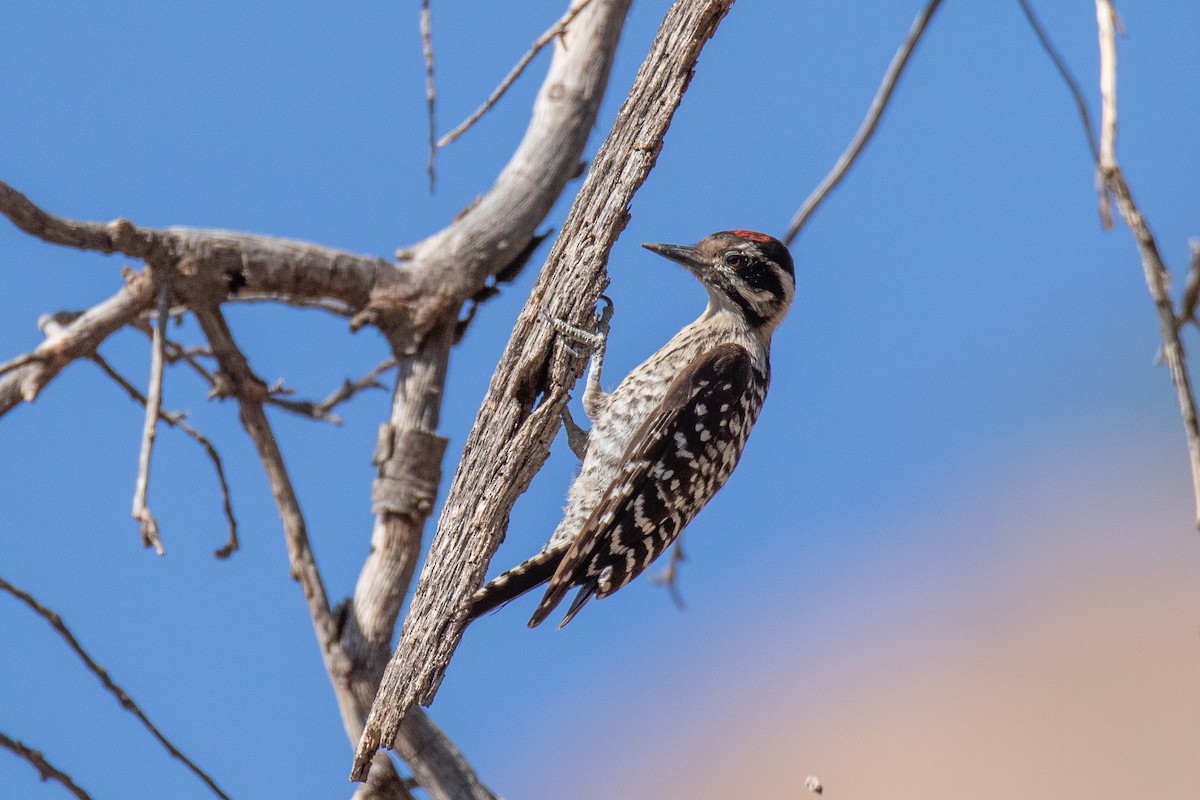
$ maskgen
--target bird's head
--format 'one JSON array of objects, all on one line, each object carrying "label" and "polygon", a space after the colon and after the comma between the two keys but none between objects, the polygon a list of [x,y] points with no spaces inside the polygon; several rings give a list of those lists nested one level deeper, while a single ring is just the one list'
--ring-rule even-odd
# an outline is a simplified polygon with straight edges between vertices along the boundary
[{"label": "bird's head", "polygon": [[777,239],[765,234],[747,230],[732,230],[714,233],[692,246],[646,243],[644,247],[682,265],[695,275],[710,292],[710,308],[740,314],[751,328],[768,336],[785,316],[794,295],[795,282],[793,261],[787,247]]}]

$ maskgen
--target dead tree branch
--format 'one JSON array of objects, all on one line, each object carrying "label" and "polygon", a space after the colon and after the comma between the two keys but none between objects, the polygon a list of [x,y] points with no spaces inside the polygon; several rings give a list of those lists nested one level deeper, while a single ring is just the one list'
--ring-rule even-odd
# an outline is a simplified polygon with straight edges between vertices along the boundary
[{"label": "dead tree branch", "polygon": [[431,25],[431,13],[429,0],[422,0],[420,12],[420,29],[423,57],[426,71],[425,78],[428,124],[428,151],[427,172],[429,177],[431,193],[436,187],[435,159],[438,147],[436,133],[435,111],[436,105],[436,87],[434,71],[435,64]]},{"label": "dead tree branch", "polygon": [[41,752],[27,745],[0,732],[0,747],[4,747],[28,762],[37,770],[42,781],[54,780],[58,782],[79,800],[92,800],[89,794],[75,783],[71,777],[50,763]]},{"label": "dead tree branch", "polygon": [[1188,447],[1197,523],[1200,528],[1200,428],[1195,397],[1186,363],[1180,328],[1169,293],[1170,275],[1149,226],[1134,200],[1124,175],[1116,159],[1117,107],[1117,71],[1116,34],[1119,24],[1111,0],[1096,0],[1100,55],[1100,84],[1102,99],[1101,131],[1099,152],[1098,179],[1101,186],[1101,216],[1106,217],[1110,197],[1114,200],[1121,217],[1134,236],[1141,258],[1146,282],[1157,313],[1164,354],[1173,379]]},{"label": "dead tree branch", "polygon": [[587,6],[592,0],[579,0],[552,26],[535,40],[533,44],[480,107],[470,114],[466,119],[436,142],[436,147],[440,148],[451,144],[464,134],[493,107],[516,81],[541,50],[553,41],[563,35],[569,25]]},{"label": "dead tree branch", "polygon": [[463,630],[458,618],[467,598],[482,582],[486,567],[501,539],[511,506],[547,457],[568,389],[581,373],[583,360],[551,346],[552,330],[540,321],[539,311],[580,324],[589,314],[605,283],[605,266],[610,248],[627,221],[631,199],[652,168],[673,115],[692,76],[699,54],[730,6],[731,0],[676,3],[669,11],[611,131],[601,147],[516,326],[467,443],[395,653],[388,666],[356,755],[351,777],[360,781],[379,746],[389,746],[413,702],[430,703]]},{"label": "dead tree branch", "polygon": [[1080,85],[1068,67],[1039,20],[1028,0],[1018,0],[1023,11],[1041,46],[1053,63],[1072,95],[1085,132],[1086,139],[1094,161],[1099,161],[1099,152],[1089,110]]},{"label": "dead tree branch", "polygon": [[158,313],[152,336],[149,387],[146,398],[144,426],[139,456],[137,477],[131,515],[139,523],[143,546],[153,547],[159,556],[166,554],[161,541],[158,525],[148,506],[148,491],[152,452],[159,420],[162,414],[162,391],[164,367],[164,352],[170,301],[170,284],[164,281],[159,288]]},{"label": "dead tree branch", "polygon": [[901,75],[933,15],[941,4],[941,0],[930,0],[914,21],[908,35],[894,56],[864,119],[852,140],[830,171],[804,202],[791,221],[783,241],[790,246],[804,225],[819,206],[842,180],[859,156],[874,133],[888,104]]},{"label": "dead tree branch", "polygon": [[[462,303],[528,256],[538,228],[569,181],[575,177],[603,95],[630,0],[592,0],[560,40],[534,104],[526,134],[491,189],[444,230],[400,252],[426,287],[448,300],[436,332],[413,345],[403,330],[381,322],[399,366],[391,416],[381,428],[376,455],[377,475],[372,494],[376,517],[370,550],[351,600],[345,607],[342,643],[354,666],[348,681],[365,714],[372,704],[391,651],[391,641],[421,548],[422,531],[439,484],[445,440],[436,433],[449,352]],[[454,770],[453,759],[462,757],[449,745],[433,751],[427,736],[431,725],[423,713],[409,714],[392,743],[425,789],[439,777],[424,772]],[[438,796],[483,798],[492,796],[480,783],[468,781],[457,793]],[[449,761],[432,757],[438,751]]]},{"label": "dead tree branch", "polygon": [[106,690],[116,698],[121,707],[133,714],[146,729],[167,751],[172,757],[180,761],[194,774],[209,787],[214,794],[224,800],[229,800],[228,796],[218,787],[213,778],[182,753],[150,720],[125,689],[112,680],[107,671],[93,659],[66,625],[58,613],[42,605],[29,593],[0,578],[0,589],[9,593],[24,603],[47,622],[64,640],[89,670],[99,679]]},{"label": "dead tree branch", "polygon": [[[180,228],[147,230],[122,220],[106,224],[68,221],[46,213],[10,187],[0,184],[0,210],[23,230],[49,242],[141,258],[152,268],[134,276],[144,283],[136,305],[115,324],[98,331],[86,312],[68,326],[88,332],[88,347],[76,347],[54,372],[76,357],[91,356],[102,339],[125,324],[135,324],[153,304],[156,291],[151,275],[169,276],[177,303],[196,312],[221,368],[215,376],[194,359],[184,359],[213,382],[219,393],[237,398],[243,422],[260,453],[284,521],[292,567],[300,579],[348,734],[356,742],[390,653],[390,640],[407,590],[438,481],[444,440],[435,433],[447,360],[461,306],[528,254],[537,230],[569,181],[575,177],[602,98],[629,3],[625,0],[592,0],[561,38],[534,105],[526,135],[491,189],[443,230],[403,250],[400,264],[305,243],[226,231]],[[391,416],[380,441],[375,533],[352,600],[331,611],[294,496],[262,407],[271,400],[269,388],[253,374],[229,333],[219,305],[241,299],[318,307],[352,315],[352,328],[372,323],[385,333],[399,367]],[[410,714],[395,742],[397,752],[409,763],[419,784],[434,798],[492,798],[454,746],[423,713]],[[374,796],[404,797],[407,790],[382,754],[365,790]],[[28,370],[42,369],[41,353],[0,379],[21,381]],[[406,468],[402,459],[416,450],[422,458]],[[168,345],[164,354],[171,359],[181,351]]]},{"label": "dead tree branch", "polygon": [[[90,356],[108,336],[128,324],[140,313],[153,305],[155,292],[152,282],[146,273],[127,273],[125,284],[114,296],[88,310],[53,336],[48,337],[30,353],[17,360],[21,363],[0,376],[0,417],[20,403],[34,401],[41,391],[65,366],[78,359]],[[0,183],[0,198],[3,187]]]},{"label": "dead tree branch", "polygon": [[265,384],[252,370],[245,356],[237,345],[219,307],[197,310],[195,315],[220,367],[217,383],[220,396],[233,398],[237,403],[242,424],[254,445],[264,468],[283,523],[292,575],[301,585],[323,655],[327,660],[334,655],[330,652],[336,639],[336,622],[330,609],[328,597],[311,548],[303,516],[281,453],[266,416],[264,406],[268,390]]},{"label": "dead tree branch", "polygon": [[[183,413],[160,410],[159,418],[171,426],[178,428],[204,448],[215,469],[221,492],[224,513],[228,524],[229,536],[226,544],[214,552],[215,556],[222,559],[226,558],[239,549],[236,518],[233,511],[229,487],[220,455],[210,440],[186,422]],[[97,353],[91,357],[94,363],[109,377],[130,395],[133,400],[143,406],[147,406],[147,398],[103,357]]]}]

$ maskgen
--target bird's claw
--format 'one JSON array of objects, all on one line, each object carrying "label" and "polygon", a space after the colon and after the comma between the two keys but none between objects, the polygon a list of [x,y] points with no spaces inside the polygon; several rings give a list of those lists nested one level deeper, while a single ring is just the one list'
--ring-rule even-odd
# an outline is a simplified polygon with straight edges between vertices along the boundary
[{"label": "bird's claw", "polygon": [[[600,300],[605,304],[596,317],[595,331],[589,331],[575,326],[561,319],[551,317],[543,310],[539,310],[539,317],[565,338],[578,344],[585,345],[589,351],[594,351],[598,348],[603,346],[610,328],[610,321],[614,312],[614,306],[611,299],[605,295],[601,295]],[[578,357],[585,355],[564,342],[563,347],[572,355]]]}]

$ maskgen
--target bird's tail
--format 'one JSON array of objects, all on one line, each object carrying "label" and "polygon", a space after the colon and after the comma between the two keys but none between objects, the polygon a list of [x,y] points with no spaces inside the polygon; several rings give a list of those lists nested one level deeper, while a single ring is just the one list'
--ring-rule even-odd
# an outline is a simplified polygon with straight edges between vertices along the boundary
[{"label": "bird's tail", "polygon": [[564,546],[546,550],[495,578],[475,593],[469,601],[465,620],[469,622],[486,613],[495,609],[546,582],[552,578],[565,552]]}]

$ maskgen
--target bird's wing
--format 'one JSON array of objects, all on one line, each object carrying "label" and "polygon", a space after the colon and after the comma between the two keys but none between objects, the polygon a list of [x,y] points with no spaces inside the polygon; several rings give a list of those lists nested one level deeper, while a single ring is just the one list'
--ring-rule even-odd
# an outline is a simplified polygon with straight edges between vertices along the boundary
[{"label": "bird's wing", "polygon": [[662,553],[724,482],[735,465],[765,396],[767,376],[754,369],[750,353],[743,346],[728,342],[696,358],[676,376],[664,398],[635,435],[625,453],[625,464],[573,541],[549,583],[544,598],[531,619],[530,627],[541,623],[574,585],[582,587],[561,625],[565,625],[592,595],[603,597],[625,585]]}]

